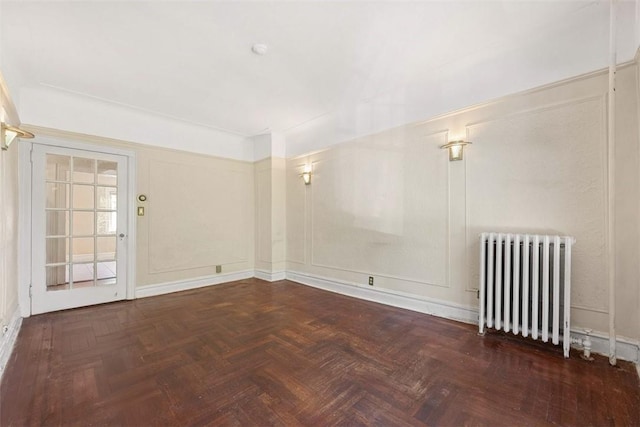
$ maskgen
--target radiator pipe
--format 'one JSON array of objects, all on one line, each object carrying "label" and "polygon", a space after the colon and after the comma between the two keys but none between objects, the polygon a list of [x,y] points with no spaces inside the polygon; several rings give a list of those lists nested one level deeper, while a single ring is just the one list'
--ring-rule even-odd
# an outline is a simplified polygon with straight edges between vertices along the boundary
[{"label": "radiator pipe", "polygon": [[582,341],[583,351],[583,358],[586,360],[593,360],[591,357],[591,349],[592,343],[590,337],[591,329],[585,329],[585,337]]},{"label": "radiator pipe", "polygon": [[615,300],[616,296],[615,287],[616,277],[615,232],[615,113],[616,67],[617,58],[616,45],[616,14],[617,0],[610,0],[610,27],[609,48],[610,58],[608,80],[608,128],[607,151],[607,242],[608,261],[607,263],[609,294],[609,361],[611,365],[616,366],[616,342],[615,319],[616,307]]}]

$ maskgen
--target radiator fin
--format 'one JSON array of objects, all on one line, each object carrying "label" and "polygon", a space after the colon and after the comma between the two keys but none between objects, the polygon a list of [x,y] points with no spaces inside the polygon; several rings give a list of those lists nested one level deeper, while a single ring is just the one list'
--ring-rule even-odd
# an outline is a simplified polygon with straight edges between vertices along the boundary
[{"label": "radiator fin", "polygon": [[486,327],[540,340],[558,345],[562,340],[565,357],[569,355],[571,259],[571,248],[574,242],[572,237],[560,236],[500,233],[481,233],[480,242],[480,295],[479,328],[481,334]]}]

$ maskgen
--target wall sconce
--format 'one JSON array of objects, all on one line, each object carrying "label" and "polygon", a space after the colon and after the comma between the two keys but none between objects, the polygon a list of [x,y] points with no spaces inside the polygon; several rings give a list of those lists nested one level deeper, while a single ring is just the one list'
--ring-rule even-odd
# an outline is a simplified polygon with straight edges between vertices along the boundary
[{"label": "wall sconce", "polygon": [[461,140],[456,141],[452,141],[440,147],[440,148],[444,149],[448,149],[449,155],[449,161],[455,161],[463,159],[463,151],[465,145],[471,144],[471,142]]},{"label": "wall sconce", "polygon": [[3,123],[1,125],[1,133],[2,143],[1,148],[6,151],[12,143],[16,138],[28,138],[26,139],[34,138],[34,134],[16,127],[10,126]]},{"label": "wall sconce", "polygon": [[303,179],[305,185],[310,185],[311,181],[311,166],[309,165],[305,165],[303,172],[301,175]]}]

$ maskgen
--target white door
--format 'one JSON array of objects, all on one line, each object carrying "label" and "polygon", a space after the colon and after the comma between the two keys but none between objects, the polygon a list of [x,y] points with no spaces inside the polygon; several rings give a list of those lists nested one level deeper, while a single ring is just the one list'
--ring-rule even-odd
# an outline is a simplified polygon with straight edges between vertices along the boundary
[{"label": "white door", "polygon": [[32,158],[32,308],[33,314],[121,300],[126,297],[127,223],[127,156],[34,144]]}]

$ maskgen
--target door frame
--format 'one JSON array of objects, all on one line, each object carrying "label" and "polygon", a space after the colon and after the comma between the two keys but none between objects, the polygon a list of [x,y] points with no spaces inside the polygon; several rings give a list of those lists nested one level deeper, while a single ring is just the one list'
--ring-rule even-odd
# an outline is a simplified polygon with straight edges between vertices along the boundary
[{"label": "door frame", "polygon": [[127,181],[126,185],[128,194],[127,227],[127,265],[126,294],[125,299],[130,300],[135,299],[136,255],[136,226],[137,222],[136,209],[136,151],[111,146],[80,142],[69,137],[42,135],[30,141],[22,141],[18,144],[19,150],[19,236],[18,299],[21,317],[31,317],[32,255],[32,210],[31,201],[33,188],[32,183],[32,165],[31,158],[32,148],[36,144],[91,151],[101,153],[125,156],[127,160]]}]

